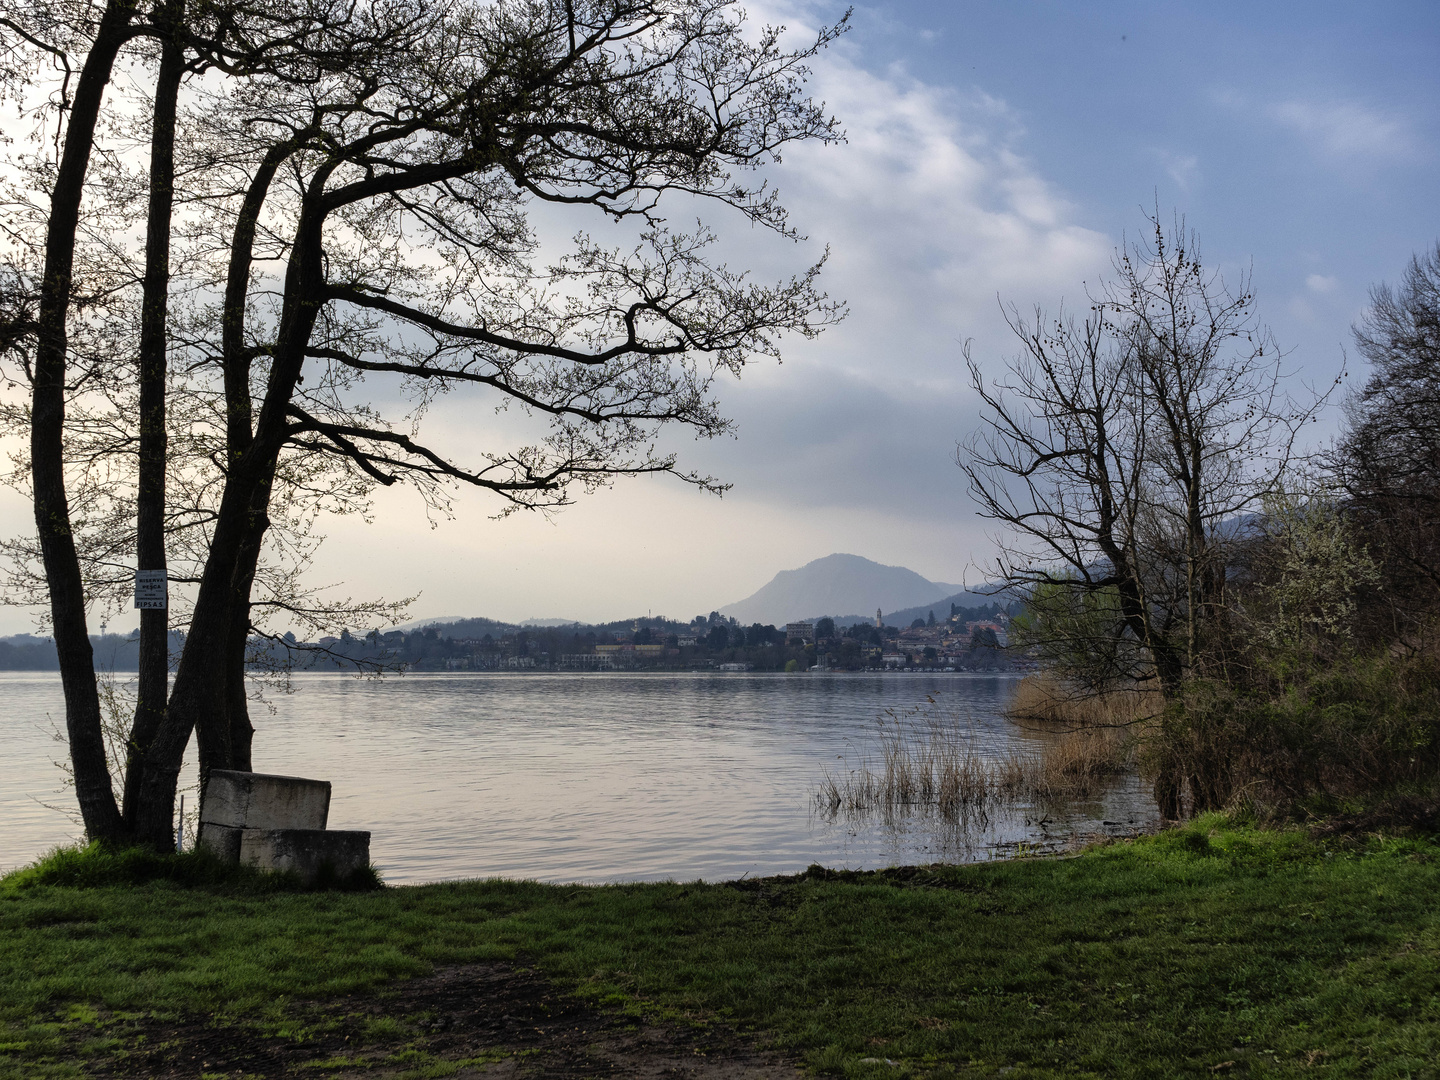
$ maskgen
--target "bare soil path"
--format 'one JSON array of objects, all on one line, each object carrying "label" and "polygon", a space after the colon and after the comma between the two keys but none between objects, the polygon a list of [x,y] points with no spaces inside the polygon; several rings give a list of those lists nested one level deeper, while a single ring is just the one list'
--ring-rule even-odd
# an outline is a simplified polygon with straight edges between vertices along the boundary
[{"label": "bare soil path", "polygon": [[574,1077],[693,1078],[697,1080],[797,1080],[798,1065],[756,1048],[753,1041],[717,1025],[639,1024],[559,991],[533,969],[499,962],[455,966],[389,987],[382,993],[312,1002],[293,1010],[301,1020],[292,1031],[268,1032],[245,1026],[225,1026],[200,1016],[167,1021],[150,1018],[106,1026],[128,1049],[86,1068],[91,1076],[188,1080],[328,1077],[334,1080],[399,1080],[411,1077],[482,1077],[551,1080]]}]

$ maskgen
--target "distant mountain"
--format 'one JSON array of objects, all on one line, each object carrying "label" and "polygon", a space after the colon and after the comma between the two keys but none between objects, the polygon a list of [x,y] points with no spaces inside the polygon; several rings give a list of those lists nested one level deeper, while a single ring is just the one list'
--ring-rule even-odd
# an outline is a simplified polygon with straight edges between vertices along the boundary
[{"label": "distant mountain", "polygon": [[889,611],[929,603],[940,604],[944,598],[963,591],[961,586],[931,581],[904,567],[887,566],[859,556],[837,553],[813,561],[798,569],[782,571],[750,597],[720,609],[720,613],[747,625],[757,622],[780,626],[788,621],[857,612]]}]

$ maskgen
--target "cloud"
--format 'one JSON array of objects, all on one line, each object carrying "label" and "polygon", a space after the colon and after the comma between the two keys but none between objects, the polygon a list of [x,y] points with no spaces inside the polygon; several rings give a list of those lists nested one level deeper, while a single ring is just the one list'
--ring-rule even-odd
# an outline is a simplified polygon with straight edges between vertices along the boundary
[{"label": "cloud", "polygon": [[[602,583],[629,557],[604,534],[608,524],[646,521],[645,571],[658,593],[697,592],[693,602],[662,601],[667,608],[702,607],[703,582],[741,597],[779,570],[837,550],[852,550],[947,580],[959,580],[989,546],[954,459],[955,447],[977,425],[977,405],[961,358],[964,340],[991,373],[1016,349],[998,301],[1029,308],[1084,301],[1084,284],[1108,270],[1114,240],[1080,222],[1070,200],[1025,156],[1023,119],[1001,98],[934,87],[897,68],[867,71],[843,45],[819,58],[809,86],[846,128],[844,145],[791,147],[772,174],[797,228],[812,239],[801,248],[717,219],[726,259],[763,281],[793,272],[828,244],[832,254],[821,283],[849,305],[850,317],[812,342],[789,341],[783,366],[763,363],[746,370],[742,382],[719,387],[722,407],[737,423],[737,438],[697,444],[683,431],[670,432],[663,445],[679,452],[682,465],[735,484],[724,500],[701,500],[662,484],[622,484],[592,501],[630,508],[624,514],[579,507],[555,518],[558,532],[585,531],[589,538],[563,561],[588,581],[594,578],[582,553],[609,551]],[[472,418],[457,401],[440,409],[458,444]],[[518,552],[509,577],[532,581]],[[568,548],[556,535],[539,533],[554,552]],[[738,579],[764,568],[752,587]],[[659,587],[671,577],[690,586]]]},{"label": "cloud", "polygon": [[964,94],[927,85],[896,69],[874,75],[840,56],[815,72],[815,91],[844,122],[848,143],[837,147],[801,146],[789,152],[776,176],[798,223],[833,249],[826,287],[851,302],[852,318],[820,344],[828,360],[895,381],[923,380],[938,373],[954,376],[959,338],[978,337],[994,340],[1002,329],[996,295],[1022,306],[1082,295],[1081,280],[1107,267],[1112,240],[1075,222],[1074,208],[1022,153],[1023,126],[1005,102],[981,93]]},{"label": "cloud", "polygon": [[1339,159],[1388,160],[1408,158],[1414,153],[1414,141],[1408,125],[1403,120],[1353,102],[1316,102],[1294,99],[1266,105],[1261,111],[1265,117],[1295,132],[1326,156]]},{"label": "cloud", "polygon": [[[813,343],[792,343],[784,365],[747,371],[742,385],[723,389],[721,398],[738,424],[738,442],[678,447],[684,459],[735,483],[735,496],[809,513],[826,506],[881,518],[895,512],[932,521],[974,519],[954,459],[955,444],[974,428],[977,412],[961,353],[967,339],[984,367],[993,373],[1016,347],[999,305],[1013,303],[1022,310],[1085,302],[1084,284],[1108,270],[1114,240],[1077,222],[1073,206],[1024,154],[1022,121],[1003,100],[981,93],[962,93],[930,86],[897,68],[871,73],[837,50],[818,64],[811,86],[845,125],[847,142],[837,147],[801,146],[788,150],[775,178],[799,228],[832,249],[823,287],[849,304],[849,318]],[[731,259],[760,269],[772,255],[758,238]]]},{"label": "cloud", "polygon": [[1189,193],[1200,179],[1198,156],[1193,155],[1176,154],[1165,151],[1156,151],[1161,163],[1172,180],[1181,191]]},{"label": "cloud", "polygon": [[1312,292],[1320,294],[1327,294],[1335,291],[1340,284],[1336,277],[1317,274],[1310,274],[1306,279],[1306,286]]},{"label": "cloud", "polygon": [[[1080,223],[1069,199],[1026,157],[1024,121],[1005,100],[982,92],[941,88],[913,77],[902,66],[869,71],[848,39],[816,58],[808,88],[842,123],[847,141],[838,145],[801,144],[786,148],[782,164],[767,172],[790,211],[792,224],[811,239],[801,247],[735,223],[710,207],[674,202],[665,211],[678,228],[698,212],[715,223],[721,242],[718,256],[762,282],[793,274],[830,248],[821,286],[849,306],[849,318],[811,342],[789,340],[783,365],[761,363],[746,369],[742,383],[718,386],[722,410],[737,421],[737,439],[696,444],[685,430],[669,433],[664,445],[678,452],[683,466],[735,483],[733,497],[768,503],[791,515],[826,507],[882,516],[898,512],[934,520],[968,514],[953,449],[976,423],[975,401],[961,355],[965,340],[989,371],[1016,349],[999,303],[1014,303],[1021,310],[1085,302],[1084,283],[1108,271],[1114,240]],[[811,5],[751,7],[752,25],[785,23],[796,45],[814,31]],[[457,400],[445,414],[458,446],[471,413]],[[558,214],[549,234],[558,239],[571,233]],[[493,431],[507,422],[497,416],[485,422]]]},{"label": "cloud", "polygon": [[[1108,269],[1113,240],[1077,221],[1073,205],[1025,156],[1022,119],[1000,98],[935,88],[898,69],[870,72],[842,46],[818,59],[810,86],[846,127],[846,144],[789,148],[773,176],[798,228],[813,239],[801,247],[714,217],[728,261],[763,281],[794,272],[831,246],[822,285],[850,304],[850,318],[812,342],[788,342],[784,365],[759,364],[719,391],[722,407],[737,421],[737,438],[696,444],[685,431],[670,432],[663,445],[679,452],[682,465],[734,482],[725,499],[704,498],[673,482],[622,482],[543,524],[529,514],[495,523],[482,518],[496,508],[473,498],[423,544],[444,555],[417,561],[391,588],[446,598],[447,608],[523,618],[539,614],[590,618],[653,607],[686,615],[746,596],[777,571],[841,549],[912,568],[936,580],[962,580],[989,549],[985,523],[976,517],[954,459],[955,445],[975,427],[977,412],[960,353],[966,338],[991,372],[1015,349],[996,299],[1020,306],[1084,300],[1083,283]],[[356,577],[346,569],[366,549],[385,559],[409,532],[402,519],[380,514],[380,532],[335,523],[334,577]],[[489,441],[517,433],[518,416],[485,416],[459,397],[436,405],[442,443],[460,448],[484,426]],[[466,569],[446,579],[424,568],[438,563]],[[683,205],[668,212],[677,225],[687,218]]]}]

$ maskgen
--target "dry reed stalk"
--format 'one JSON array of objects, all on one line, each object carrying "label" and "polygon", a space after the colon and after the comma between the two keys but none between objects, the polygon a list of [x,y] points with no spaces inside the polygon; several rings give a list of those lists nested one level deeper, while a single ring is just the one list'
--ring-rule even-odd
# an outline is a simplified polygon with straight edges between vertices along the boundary
[{"label": "dry reed stalk", "polygon": [[1131,767],[1134,741],[1161,706],[1159,693],[1152,690],[1133,690],[1098,693],[1078,693],[1045,672],[1022,679],[1006,711],[1014,722],[1037,724],[1052,734],[1037,758],[1033,789],[1043,798],[1086,798],[1098,792],[1110,778]]},{"label": "dry reed stalk", "polygon": [[854,814],[884,813],[923,808],[953,820],[983,818],[989,805],[1027,795],[1033,786],[1030,777],[1036,773],[1035,763],[1013,755],[1001,761],[988,760],[977,751],[973,731],[969,726],[940,716],[931,703],[903,716],[888,713],[878,734],[879,764],[873,768],[865,757],[841,779],[827,772],[814,793],[814,802],[823,812]]},{"label": "dry reed stalk", "polygon": [[1036,752],[1013,750],[999,759],[980,754],[972,726],[942,715],[932,700],[901,716],[887,711],[878,734],[879,762],[874,768],[866,752],[846,775],[838,778],[827,770],[811,796],[821,813],[854,815],[885,814],[918,809],[934,812],[950,820],[984,820],[997,805],[1089,797],[1129,765],[1129,741],[1126,728],[1111,723],[1061,732]]},{"label": "dry reed stalk", "polygon": [[1150,688],[1103,692],[1081,692],[1068,687],[1047,672],[1025,677],[1018,685],[1006,712],[1012,720],[1045,723],[1077,728],[1126,727],[1137,725],[1158,714],[1163,706],[1159,692]]},{"label": "dry reed stalk", "polygon": [[1036,774],[1033,783],[1035,790],[1051,797],[1064,798],[1087,798],[1097,793],[1109,779],[1125,771],[1129,764],[1129,740],[1124,729],[1108,726],[1078,729],[1061,733],[1044,747],[1037,760]]}]

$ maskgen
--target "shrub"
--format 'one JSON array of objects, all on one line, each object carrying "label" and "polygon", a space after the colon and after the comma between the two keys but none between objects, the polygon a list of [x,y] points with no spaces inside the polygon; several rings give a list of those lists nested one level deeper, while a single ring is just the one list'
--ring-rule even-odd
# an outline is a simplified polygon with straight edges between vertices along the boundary
[{"label": "shrub", "polygon": [[1240,689],[1213,681],[1196,680],[1152,722],[1142,727],[1139,740],[1141,766],[1157,776],[1175,776],[1188,790],[1192,813],[1238,804],[1250,805],[1272,814],[1290,816],[1350,802],[1374,802],[1402,793],[1429,790],[1440,777],[1440,671],[1430,658],[1379,656],[1347,658],[1306,673],[1290,672],[1284,686]]}]

